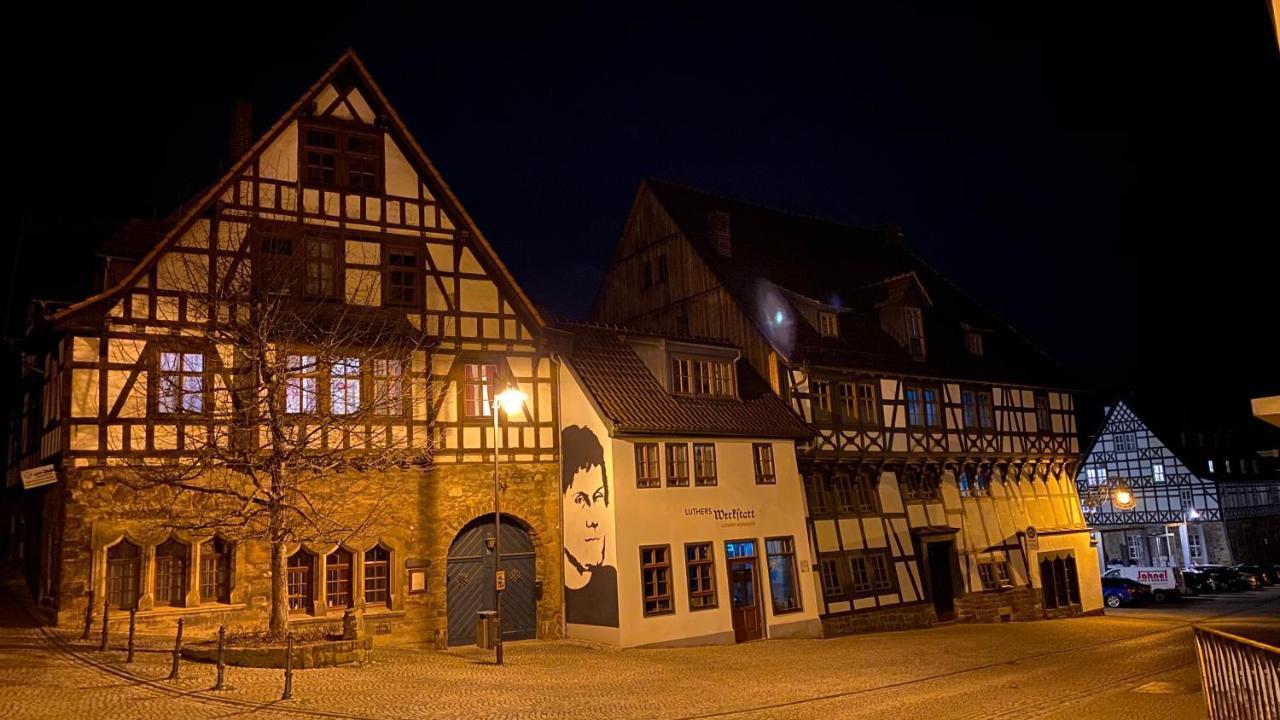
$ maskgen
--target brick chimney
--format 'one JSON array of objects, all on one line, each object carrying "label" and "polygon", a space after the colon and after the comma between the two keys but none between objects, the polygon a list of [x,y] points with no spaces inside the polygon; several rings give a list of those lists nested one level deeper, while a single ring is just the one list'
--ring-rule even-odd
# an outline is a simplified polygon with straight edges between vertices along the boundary
[{"label": "brick chimney", "polygon": [[722,211],[713,211],[706,214],[706,230],[707,240],[719,255],[727,258],[732,257],[732,239],[729,213]]},{"label": "brick chimney", "polygon": [[252,106],[250,101],[239,99],[234,102],[231,114],[228,141],[228,163],[233,163],[240,159],[249,149],[253,140],[252,115]]}]

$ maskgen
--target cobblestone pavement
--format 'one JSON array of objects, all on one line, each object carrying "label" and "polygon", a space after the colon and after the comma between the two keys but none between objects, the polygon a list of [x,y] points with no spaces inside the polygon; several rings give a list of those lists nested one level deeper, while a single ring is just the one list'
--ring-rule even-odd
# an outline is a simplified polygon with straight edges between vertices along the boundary
[{"label": "cobblestone pavement", "polygon": [[1181,614],[1137,613],[1057,621],[995,625],[954,625],[932,629],[825,640],[768,641],[728,647],[618,651],[569,642],[534,641],[508,644],[506,667],[491,666],[491,654],[474,648],[439,652],[410,647],[379,647],[365,666],[294,672],[294,700],[280,703],[281,671],[227,668],[228,691],[212,692],[214,667],[184,663],[180,680],[167,681],[170,657],[158,640],[142,642],[135,663],[126,666],[119,641],[104,653],[72,634],[33,626],[17,608],[0,597],[0,718],[341,717],[398,718],[787,718],[824,717],[961,719],[966,718],[1132,718],[1156,707],[1163,718],[1202,718],[1204,713],[1188,622],[1217,616],[1258,618],[1262,624],[1280,622],[1280,587],[1220,598]]}]

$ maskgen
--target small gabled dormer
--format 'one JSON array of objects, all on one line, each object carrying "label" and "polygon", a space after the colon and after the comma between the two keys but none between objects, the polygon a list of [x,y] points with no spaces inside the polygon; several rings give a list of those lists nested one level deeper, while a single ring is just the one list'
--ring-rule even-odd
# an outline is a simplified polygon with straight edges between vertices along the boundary
[{"label": "small gabled dormer", "polygon": [[739,354],[735,348],[678,341],[663,337],[628,336],[623,338],[668,393],[687,397],[738,398],[736,364]]},{"label": "small gabled dormer", "polygon": [[986,340],[987,336],[991,334],[991,330],[970,325],[967,323],[961,323],[961,328],[963,333],[965,348],[967,352],[970,356],[979,358],[985,356],[987,352],[987,344]]},{"label": "small gabled dormer", "polygon": [[925,312],[933,304],[914,271],[884,279],[861,290],[863,294],[870,295],[878,312],[881,328],[907,350],[915,361],[924,361],[927,355],[928,341],[926,333]]},{"label": "small gabled dormer", "polygon": [[814,330],[824,337],[833,338],[839,338],[840,313],[847,311],[837,304],[823,302],[784,288],[779,288],[784,296],[788,299],[795,310]]}]

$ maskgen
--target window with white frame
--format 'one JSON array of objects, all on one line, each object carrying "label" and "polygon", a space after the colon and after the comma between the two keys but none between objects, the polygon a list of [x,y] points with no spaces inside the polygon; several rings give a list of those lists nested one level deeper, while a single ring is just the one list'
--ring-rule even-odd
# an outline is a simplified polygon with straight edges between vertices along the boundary
[{"label": "window with white frame", "polygon": [[1152,476],[1154,482],[1165,482],[1165,469],[1163,464],[1155,463],[1152,466]]},{"label": "window with white frame", "polygon": [[1201,539],[1198,532],[1188,534],[1188,546],[1190,556],[1194,564],[1203,561],[1203,548]]},{"label": "window with white frame", "polygon": [[1132,561],[1138,561],[1142,560],[1143,554],[1143,537],[1136,535],[1128,535],[1127,540],[1128,558]]},{"label": "window with white frame", "polygon": [[285,399],[287,412],[291,414],[313,414],[317,412],[317,402],[319,393],[320,371],[317,355],[290,355],[287,357]]},{"label": "window with white frame", "polygon": [[1107,482],[1107,469],[1103,467],[1086,468],[1086,481],[1089,486],[1094,486]]},{"label": "window with white frame", "polygon": [[1115,434],[1114,439],[1115,448],[1116,452],[1135,452],[1137,449],[1137,444],[1135,434],[1131,433],[1119,433]]},{"label": "window with white frame", "polygon": [[349,357],[335,359],[331,367],[330,394],[331,413],[341,415],[356,413],[360,409],[361,395],[361,363],[359,358]]}]

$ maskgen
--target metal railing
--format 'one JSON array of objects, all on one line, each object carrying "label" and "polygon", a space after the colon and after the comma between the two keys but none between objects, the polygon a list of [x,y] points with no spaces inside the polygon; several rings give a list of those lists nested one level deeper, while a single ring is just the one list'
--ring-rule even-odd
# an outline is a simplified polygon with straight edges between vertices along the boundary
[{"label": "metal railing", "polygon": [[1280,718],[1280,648],[1260,642],[1202,626],[1194,626],[1194,632],[1197,656],[1201,672],[1202,684],[1209,720],[1274,720]]}]

